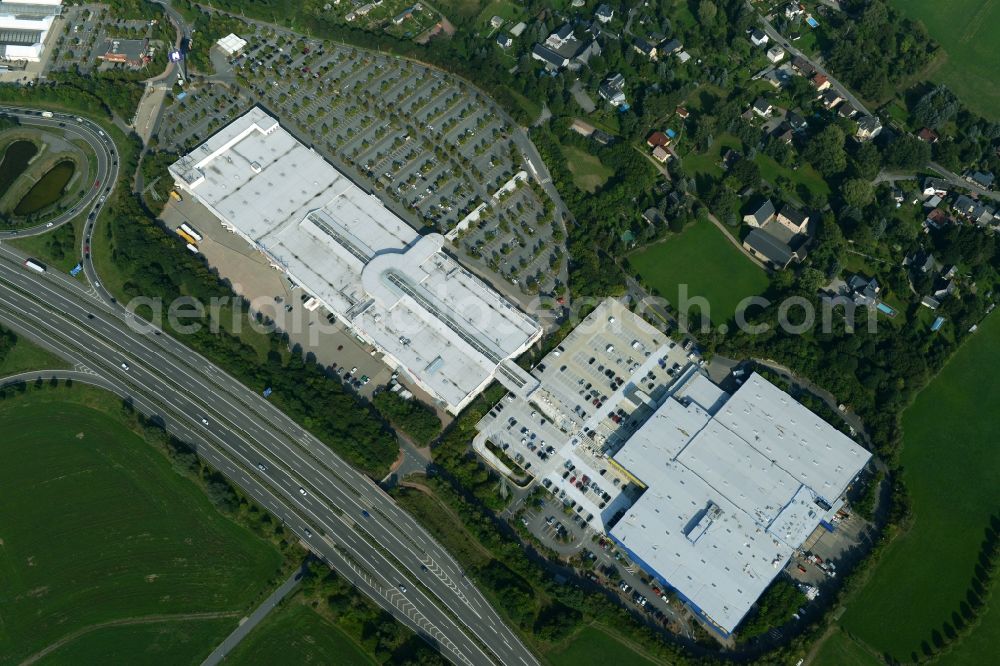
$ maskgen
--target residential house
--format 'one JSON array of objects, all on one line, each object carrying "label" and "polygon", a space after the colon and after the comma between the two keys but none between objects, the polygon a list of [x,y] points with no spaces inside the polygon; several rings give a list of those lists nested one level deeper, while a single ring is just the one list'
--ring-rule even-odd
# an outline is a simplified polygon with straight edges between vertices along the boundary
[{"label": "residential house", "polygon": [[683,50],[682,50],[678,52],[677,51],[676,56],[682,65],[683,64],[689,61],[691,57],[689,53]]},{"label": "residential house", "polygon": [[792,68],[807,78],[811,78],[815,75],[816,71],[812,63],[800,55],[794,55],[791,61]]},{"label": "residential house", "polygon": [[902,265],[916,271],[927,274],[935,270],[937,262],[933,254],[924,250],[920,250],[910,255],[905,256]]},{"label": "residential house", "polygon": [[948,195],[950,185],[949,185],[948,181],[938,178],[928,177],[923,180],[923,194],[924,198],[936,195],[940,197],[943,197]]},{"label": "residential house", "polygon": [[621,73],[617,73],[605,79],[598,89],[599,96],[607,101],[614,107],[618,107],[626,104],[626,97],[624,91],[625,80]]},{"label": "residential house", "polygon": [[760,260],[778,270],[785,269],[792,261],[801,262],[805,257],[808,238],[804,236],[791,236],[786,238],[780,234],[772,233],[773,224],[765,228],[754,228],[747,235],[742,243],[743,247]]},{"label": "residential house", "polygon": [[731,149],[727,149],[722,157],[722,165],[723,170],[727,171],[740,160],[742,159],[742,155],[738,151]]},{"label": "residential house", "polygon": [[917,138],[923,141],[931,144],[936,143],[939,139],[938,134],[933,130],[924,126],[917,134]]},{"label": "residential house", "polygon": [[658,147],[666,147],[670,141],[668,137],[663,132],[655,131],[647,137],[646,143],[648,147],[653,148]]},{"label": "residential house", "polygon": [[510,30],[511,35],[515,37],[519,37],[523,33],[527,26],[527,24],[522,21],[513,26]]},{"label": "residential house", "polygon": [[848,294],[853,300],[855,304],[870,307],[874,307],[878,303],[881,287],[876,278],[868,278],[860,274],[854,274],[849,277],[846,284]]},{"label": "residential house", "polygon": [[984,189],[991,189],[995,179],[994,174],[989,172],[982,172],[977,170],[966,174],[965,179],[969,182],[974,184]]},{"label": "residential house", "polygon": [[638,53],[654,61],[657,59],[657,47],[644,39],[637,37],[633,43],[633,49]]},{"label": "residential house", "polygon": [[828,78],[825,74],[816,73],[812,76],[811,81],[817,91],[822,92],[828,89],[831,85]]},{"label": "residential house", "polygon": [[934,194],[926,199],[923,204],[923,208],[931,208],[931,209],[939,207],[943,203],[943,199],[940,195]]},{"label": "residential house", "polygon": [[779,224],[785,227],[795,234],[804,234],[808,232],[808,227],[810,219],[808,214],[786,203],[777,215],[776,220]]},{"label": "residential house", "polygon": [[824,92],[821,99],[824,106],[827,110],[831,110],[843,101],[843,97],[836,90],[830,89]]},{"label": "residential house", "polygon": [[531,57],[536,60],[542,61],[548,69],[558,70],[567,66],[569,62],[569,58],[565,57],[554,50],[543,44],[535,44],[532,51]]},{"label": "residential house", "polygon": [[768,59],[771,63],[778,63],[785,57],[785,52],[780,45],[774,45],[767,51],[766,55]]},{"label": "residential house", "polygon": [[549,35],[543,44],[535,44],[532,51],[532,58],[544,62],[547,69],[557,71],[565,67],[573,70],[578,69],[592,57],[600,54],[600,47],[596,40],[590,39],[582,41],[576,38],[571,24],[566,23]]},{"label": "residential house", "polygon": [[595,131],[595,127],[588,123],[578,118],[573,120],[570,126],[571,130],[585,137],[590,137]]},{"label": "residential house", "polygon": [[949,225],[954,223],[954,222],[945,211],[939,208],[935,208],[929,212],[922,226],[926,229],[932,228],[937,229],[941,229]]},{"label": "residential house", "polygon": [[863,141],[867,141],[875,138],[881,131],[883,127],[879,118],[873,115],[864,115],[859,118],[857,122],[857,130],[855,135],[858,140]]},{"label": "residential house", "polygon": [[672,39],[659,45],[658,50],[659,54],[664,55],[671,55],[679,53],[683,48],[682,43],[677,39]]},{"label": "residential house", "polygon": [[752,28],[749,34],[750,36],[750,41],[756,46],[760,47],[766,45],[769,41],[768,36],[762,31],[758,28]]},{"label": "residential house", "polygon": [[497,29],[501,27],[504,23],[504,19],[500,16],[494,15],[490,20],[490,24],[493,29]]},{"label": "residential house", "polygon": [[784,15],[789,20],[793,20],[804,14],[804,9],[798,2],[791,2],[784,8]]},{"label": "residential house", "polygon": [[743,222],[754,228],[759,228],[763,227],[774,220],[776,216],[776,210],[771,200],[767,199],[754,210],[743,217]]},{"label": "residential house", "polygon": [[838,109],[838,115],[843,118],[853,118],[858,112],[853,105],[845,101],[845,103],[840,105]]},{"label": "residential house", "polygon": [[689,117],[690,113],[686,108],[678,106],[675,112],[677,116],[683,120],[687,119]]},{"label": "residential house", "polygon": [[497,44],[502,48],[506,49],[510,47],[513,43],[513,39],[509,33],[498,33],[496,39]]},{"label": "residential house", "polygon": [[783,121],[771,132],[770,136],[786,144],[792,143],[793,139],[793,131],[790,125],[787,121]]},{"label": "residential house", "polygon": [[657,146],[652,150],[652,155],[657,161],[661,163],[665,163],[670,157],[670,153],[662,146]]},{"label": "residential house", "polygon": [[612,20],[614,16],[614,10],[608,4],[600,4],[595,11],[595,18],[602,23],[606,24]]},{"label": "residential house", "polygon": [[754,113],[762,118],[769,118],[773,110],[771,103],[763,98],[757,98],[752,107]]},{"label": "residential house", "polygon": [[801,132],[808,128],[808,124],[805,118],[795,111],[790,111],[786,116],[786,121],[794,132]]},{"label": "residential house", "polygon": [[658,209],[654,207],[647,208],[642,215],[643,219],[650,224],[654,226],[658,226],[664,223],[665,221],[664,217]]}]

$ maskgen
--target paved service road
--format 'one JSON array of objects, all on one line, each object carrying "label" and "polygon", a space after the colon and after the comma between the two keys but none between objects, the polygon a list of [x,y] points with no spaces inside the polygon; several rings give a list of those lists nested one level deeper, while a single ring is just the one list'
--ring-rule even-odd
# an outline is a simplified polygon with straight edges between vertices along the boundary
[{"label": "paved service road", "polygon": [[137,331],[141,324],[118,305],[106,301],[78,281],[51,271],[39,275],[22,267],[24,256],[7,246],[0,246],[0,321],[55,351],[82,369],[120,386],[141,410],[157,414],[172,433],[196,446],[200,455],[301,538],[314,553],[406,625],[416,631],[456,664],[536,664],[535,658],[503,622],[447,552],[370,479],[362,475],[263,398],[173,338],[154,329]]},{"label": "paved service road", "polygon": [[202,666],[215,666],[223,660],[250,632],[268,614],[297,586],[303,575],[302,568],[294,572],[283,584],[276,589],[245,620],[202,662]]},{"label": "paved service road", "polygon": [[96,123],[84,118],[79,118],[72,114],[54,113],[51,118],[41,117],[43,111],[23,109],[18,107],[0,106],[0,113],[16,117],[23,126],[49,128],[64,131],[69,137],[83,140],[93,149],[97,162],[96,186],[90,187],[82,200],[58,217],[48,222],[29,228],[7,231],[0,231],[0,239],[6,239],[37,235],[50,231],[74,219],[88,208],[92,206],[93,220],[98,215],[117,180],[119,167],[119,159],[113,142]]}]

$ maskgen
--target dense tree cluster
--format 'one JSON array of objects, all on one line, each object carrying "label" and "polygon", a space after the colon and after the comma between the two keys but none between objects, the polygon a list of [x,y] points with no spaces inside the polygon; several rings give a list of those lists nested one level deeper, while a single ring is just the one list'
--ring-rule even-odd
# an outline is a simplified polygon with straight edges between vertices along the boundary
[{"label": "dense tree cluster", "polygon": [[405,432],[419,445],[428,445],[440,433],[442,424],[438,416],[432,408],[414,399],[407,400],[400,397],[398,393],[386,390],[380,392],[374,396],[372,403],[377,410],[395,427]]},{"label": "dense tree cluster", "polygon": [[935,56],[937,47],[930,39],[923,25],[905,18],[883,0],[852,0],[841,4],[847,13],[843,15],[832,13],[828,16],[828,27],[832,32],[826,57],[830,69],[852,89],[868,100],[880,101],[885,99],[900,82],[923,69]]}]

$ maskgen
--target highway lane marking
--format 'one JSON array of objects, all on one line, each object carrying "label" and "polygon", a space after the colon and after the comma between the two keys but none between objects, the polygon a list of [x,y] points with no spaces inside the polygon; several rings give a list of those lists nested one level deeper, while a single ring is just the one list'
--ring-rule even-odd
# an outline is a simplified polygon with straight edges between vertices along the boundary
[{"label": "highway lane marking", "polygon": [[[128,349],[128,353],[139,358],[139,355],[147,359],[151,356],[155,356],[168,362],[168,365],[182,372],[184,371],[174,363],[165,358],[163,354],[156,350],[147,348],[144,343],[145,339],[140,337],[137,341],[130,337],[126,339],[133,344],[136,349],[130,348]],[[290,448],[287,444],[283,442],[272,433],[267,434],[271,436],[267,438],[277,444],[280,448],[289,452],[298,460],[302,462],[305,462],[302,457],[295,449]],[[338,479],[334,480],[327,477],[323,477],[323,480],[332,485],[340,492],[343,493],[344,491],[339,485],[338,481],[347,483],[345,479]],[[69,301],[69,298],[60,294],[54,293],[49,285],[42,283],[42,287],[55,296],[56,296],[59,302],[65,301]],[[227,426],[224,425],[225,428],[239,439],[242,439],[238,432],[239,430],[243,430],[243,428]],[[389,531],[388,535],[402,546],[403,544],[397,535]],[[358,507],[358,505],[355,499],[348,494],[344,499]],[[223,397],[222,402],[232,407],[233,406],[228,397]],[[396,513],[400,511],[393,503],[389,502],[393,513]],[[110,349],[111,345],[101,340],[97,341],[105,347]],[[343,463],[342,465],[338,459],[334,458],[335,463],[337,467],[343,468]],[[94,335],[84,328],[84,333],[90,337],[96,339]],[[196,383],[208,390],[212,390],[201,382],[196,380]],[[441,597],[441,601],[447,605],[450,606],[447,599]],[[232,419],[227,415],[222,419],[226,421],[231,421]],[[101,324],[112,326],[107,322],[101,320]],[[171,377],[167,376],[165,379],[176,381]],[[393,524],[394,529],[399,529],[399,526]],[[370,499],[366,506],[372,506]],[[274,455],[272,451],[268,449],[269,454]],[[372,487],[373,484],[369,481],[369,487]],[[385,526],[380,525],[385,532]],[[369,530],[364,530],[374,536]],[[346,484],[349,489],[351,484]],[[361,479],[367,480],[366,476]],[[165,401],[168,405],[172,403]],[[20,297],[25,298],[24,296],[19,295]],[[76,305],[71,302],[70,300],[71,305]],[[189,398],[186,401],[191,402]],[[468,603],[467,599],[463,599]],[[257,428],[254,429],[259,432]],[[413,519],[406,516],[411,520]],[[395,569],[394,565],[392,568]],[[23,276],[21,276],[23,281]]]}]

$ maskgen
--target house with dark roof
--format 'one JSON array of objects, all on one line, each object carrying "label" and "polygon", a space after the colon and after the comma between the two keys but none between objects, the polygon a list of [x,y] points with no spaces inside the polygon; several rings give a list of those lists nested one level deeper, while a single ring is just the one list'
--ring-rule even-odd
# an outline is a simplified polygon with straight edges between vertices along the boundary
[{"label": "house with dark roof", "polygon": [[939,208],[935,208],[929,212],[923,224],[923,228],[928,228],[941,229],[950,224],[953,224],[954,222],[945,211]]},{"label": "house with dark roof", "polygon": [[607,4],[600,4],[595,11],[595,18],[602,23],[608,23],[614,18],[614,10]]},{"label": "house with dark roof", "polygon": [[793,139],[793,131],[790,125],[787,121],[783,121],[771,132],[770,136],[777,140],[787,144],[791,143]]},{"label": "house with dark roof", "polygon": [[638,53],[652,60],[657,60],[657,47],[644,39],[640,38],[636,38],[633,43],[633,49]]},{"label": "house with dark roof", "polygon": [[624,91],[625,80],[621,73],[617,73],[604,80],[598,90],[599,96],[607,101],[614,107],[618,107],[626,103],[626,97]]},{"label": "house with dark roof", "polygon": [[547,68],[557,70],[567,66],[569,62],[568,58],[561,55],[554,50],[543,44],[535,44],[532,50],[531,57],[544,63]]},{"label": "house with dark roof", "polygon": [[776,217],[777,222],[794,233],[807,233],[810,219],[808,214],[786,203]]},{"label": "house with dark roof", "polygon": [[752,109],[756,114],[762,118],[766,118],[770,116],[773,110],[773,107],[770,102],[763,98],[757,98],[753,104]]},{"label": "house with dark roof", "polygon": [[828,110],[831,110],[843,101],[843,98],[837,90],[827,89],[821,97],[823,106]]},{"label": "house with dark roof", "polygon": [[513,44],[513,39],[509,33],[498,33],[496,39],[497,44],[502,48],[508,48]]},{"label": "house with dark roof", "polygon": [[665,221],[660,211],[654,207],[650,207],[644,211],[642,216],[645,221],[654,226],[660,225]]},{"label": "house with dark roof", "polygon": [[970,182],[984,189],[990,189],[994,183],[995,177],[993,173],[987,172],[982,172],[977,170],[966,174],[965,179]]},{"label": "house with dark roof", "polygon": [[879,118],[873,115],[863,115],[857,121],[857,128],[855,136],[859,141],[867,141],[875,138],[881,131],[883,127]]},{"label": "house with dark roof", "polygon": [[949,182],[939,178],[928,177],[923,180],[923,197],[930,197],[935,195],[941,197],[947,196],[950,187]]},{"label": "house with dark roof", "polygon": [[852,118],[858,113],[854,106],[845,100],[845,103],[841,104],[838,109],[838,115],[843,118]]},{"label": "house with dark roof", "polygon": [[776,210],[771,200],[767,199],[756,207],[756,209],[744,216],[743,221],[750,226],[756,228],[761,228],[775,219],[776,214]]},{"label": "house with dark roof", "polygon": [[754,46],[763,46],[767,44],[769,40],[768,36],[758,28],[752,28],[749,33],[750,40]]},{"label": "house with dark roof", "polygon": [[933,254],[924,250],[920,250],[910,255],[905,256],[902,265],[913,270],[926,274],[936,269],[937,262]]},{"label": "house with dark roof", "polygon": [[855,304],[870,307],[874,307],[878,303],[881,287],[876,278],[869,278],[859,274],[854,274],[849,277],[846,284],[847,295],[851,297]]},{"label": "house with dark roof", "polygon": [[742,243],[743,247],[760,260],[768,264],[773,268],[779,270],[785,269],[790,263],[802,261],[805,257],[808,238],[804,236],[792,236],[786,239],[779,235],[771,232],[773,224],[766,228],[753,228],[747,235]]},{"label": "house with dark roof", "polygon": [[811,78],[816,72],[814,66],[806,59],[800,55],[794,55],[790,63],[792,68],[807,78]]},{"label": "house with dark roof", "polygon": [[795,111],[790,111],[786,116],[786,121],[794,132],[801,132],[808,128],[808,124],[805,118]]},{"label": "house with dark roof", "polygon": [[658,48],[659,53],[670,55],[680,52],[683,48],[683,44],[677,39],[672,39],[660,45]]}]

